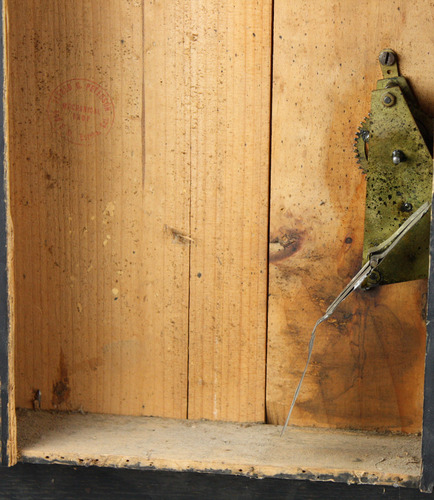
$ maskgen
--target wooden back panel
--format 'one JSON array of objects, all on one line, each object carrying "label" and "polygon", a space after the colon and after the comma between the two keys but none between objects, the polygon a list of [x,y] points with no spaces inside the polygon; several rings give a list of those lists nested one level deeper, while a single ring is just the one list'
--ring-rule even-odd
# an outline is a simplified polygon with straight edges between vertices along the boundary
[{"label": "wooden back panel", "polygon": [[31,408],[36,391],[41,391],[42,407],[124,414],[264,421],[265,391],[268,183],[271,40],[271,2],[226,2],[82,0],[72,2],[32,1],[9,0],[8,4],[9,140],[12,215],[15,226],[15,262],[17,362],[17,405]]},{"label": "wooden back panel", "polygon": [[[271,33],[272,2],[223,2],[84,0],[65,4],[48,0],[8,1],[9,147],[12,216],[15,228],[15,269],[17,405],[31,408],[36,390],[42,393],[42,407],[112,413],[250,421],[264,421],[265,398],[269,423],[283,422],[305,361],[310,328],[360,266],[363,231],[364,178],[355,166],[351,144],[358,125],[369,110],[370,93],[380,75],[376,58],[380,49],[390,46],[399,53],[402,73],[409,78],[426,111],[433,113],[432,70],[429,64],[429,1],[419,1],[409,6],[388,1],[318,3],[274,1],[274,48]],[[413,431],[420,430],[423,383],[425,282],[415,282],[354,294],[319,331],[312,364],[294,415],[294,424]],[[266,356],[268,180],[271,176],[267,381],[265,377]],[[270,72],[272,48],[274,60],[271,167],[269,160],[270,120]]]},{"label": "wooden back panel", "polygon": [[[434,114],[433,67],[430,63],[432,15],[432,5],[427,0],[409,3],[388,1],[346,2],[316,2],[275,0],[273,112],[271,186],[270,269],[267,398],[268,422],[283,423],[306,360],[309,336],[315,322],[360,267],[363,240],[365,180],[355,163],[353,145],[355,132],[370,108],[370,94],[381,74],[377,58],[383,48],[391,47],[400,55],[400,70],[410,81],[425,111]],[[333,317],[319,328],[312,361],[293,416],[293,424],[419,432],[421,427],[425,337],[425,321],[426,281],[421,281],[383,287],[367,292],[359,291],[340,306]]]}]

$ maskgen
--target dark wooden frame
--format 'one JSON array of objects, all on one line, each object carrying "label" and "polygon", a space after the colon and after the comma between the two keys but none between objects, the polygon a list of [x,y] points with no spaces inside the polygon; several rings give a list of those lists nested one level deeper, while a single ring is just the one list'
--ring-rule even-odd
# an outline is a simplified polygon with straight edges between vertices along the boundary
[{"label": "dark wooden frame", "polygon": [[[9,456],[10,424],[9,419],[10,379],[10,338],[9,321],[8,280],[7,231],[7,196],[5,179],[6,171],[4,160],[0,178],[0,192],[4,194],[0,198],[0,420],[1,427],[0,434],[1,465],[9,466],[13,458]],[[428,296],[427,332],[424,396],[422,451],[421,491],[432,492],[434,484],[434,225],[432,216],[431,222],[430,255],[431,253],[429,279]],[[0,155],[5,159],[5,124],[4,99],[0,99],[0,106]],[[4,58],[2,57],[0,67],[0,86],[2,97],[4,94]],[[3,33],[4,20],[2,15],[2,31],[0,35],[0,48],[2,56],[4,50]],[[0,0],[0,4],[3,12],[3,0]],[[240,483],[249,479],[238,479]]]},{"label": "dark wooden frame", "polygon": [[420,487],[422,491],[432,493],[434,484],[434,211],[432,207],[430,237],[430,264],[428,286],[427,336],[426,341],[425,373],[424,390],[423,430],[422,433],[422,463],[421,482]]},{"label": "dark wooden frame", "polygon": [[[0,193],[4,193],[0,198],[0,393],[0,402],[1,436],[0,440],[1,446],[1,463],[4,465],[9,465],[10,459],[8,451],[9,435],[9,388],[10,358],[9,354],[10,346],[8,288],[7,235],[7,204],[6,200],[7,194],[5,188],[5,162],[3,162],[3,168],[1,168],[0,181]],[[5,158],[5,124],[4,99],[0,99],[0,157]],[[4,96],[4,63],[3,52],[4,48],[3,37],[3,27],[4,21],[2,15],[2,29],[0,37],[0,50],[1,56],[0,73],[0,86],[1,96]],[[1,1],[1,8],[3,13],[3,1]]]},{"label": "dark wooden frame", "polygon": [[303,480],[272,478],[259,479],[221,474],[122,469],[94,467],[74,467],[52,464],[48,465],[20,463],[13,467],[0,469],[0,497],[19,500],[24,499],[62,500],[69,499],[91,500],[98,499],[110,500],[127,499],[200,499],[211,498],[215,500],[235,499],[240,500],[335,500],[335,498],[357,500],[413,500],[430,498],[413,488],[398,488],[391,486],[349,485],[345,483],[325,482],[315,482]]}]

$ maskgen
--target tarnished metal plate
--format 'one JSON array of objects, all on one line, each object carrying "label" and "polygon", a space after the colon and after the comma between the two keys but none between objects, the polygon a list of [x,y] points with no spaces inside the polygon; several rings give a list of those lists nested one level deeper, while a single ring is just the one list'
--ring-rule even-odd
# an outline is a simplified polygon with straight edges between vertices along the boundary
[{"label": "tarnished metal plate", "polygon": [[[367,174],[367,190],[365,220],[365,231],[363,259],[367,260],[368,250],[386,239],[423,203],[431,199],[432,187],[432,156],[424,140],[419,127],[426,127],[426,121],[422,126],[420,121],[416,122],[404,96],[404,92],[410,97],[408,85],[403,91],[397,84],[386,89],[384,81],[380,80],[377,90],[372,92],[371,105],[369,152],[369,168]],[[370,285],[394,283],[427,277],[429,245],[429,218],[425,217],[409,234],[403,241],[378,268],[378,274],[372,277]],[[403,153],[403,160],[395,165],[393,158],[395,150]],[[392,85],[399,82],[387,81]]]}]

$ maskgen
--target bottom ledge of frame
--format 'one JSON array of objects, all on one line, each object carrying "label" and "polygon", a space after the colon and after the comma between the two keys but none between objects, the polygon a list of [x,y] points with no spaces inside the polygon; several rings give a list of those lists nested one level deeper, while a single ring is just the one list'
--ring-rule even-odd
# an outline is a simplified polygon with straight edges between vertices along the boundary
[{"label": "bottom ledge of frame", "polygon": [[263,478],[270,477],[417,487],[420,479],[420,459],[421,437],[411,435],[385,435],[372,433],[304,428],[290,428],[280,437],[281,426],[167,419],[155,417],[141,417],[18,410],[17,419],[19,461],[31,463],[48,463],[142,469],[220,473]]}]

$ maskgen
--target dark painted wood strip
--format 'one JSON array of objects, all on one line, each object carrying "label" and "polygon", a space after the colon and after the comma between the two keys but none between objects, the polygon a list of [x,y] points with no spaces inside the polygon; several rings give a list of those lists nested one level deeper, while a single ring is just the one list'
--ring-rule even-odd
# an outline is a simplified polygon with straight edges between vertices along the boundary
[{"label": "dark painted wood strip", "polygon": [[421,490],[427,492],[432,492],[434,483],[434,218],[432,213],[431,222],[430,247],[430,263],[428,287],[427,335],[426,346],[425,369],[424,401],[423,422],[422,447],[422,465]]},{"label": "dark painted wood strip", "polygon": [[[1,410],[1,465],[9,465],[8,449],[9,433],[9,417],[8,413],[9,399],[9,339],[8,294],[7,257],[6,205],[5,180],[5,171],[4,162],[2,164],[0,178],[0,193],[4,193],[0,198],[0,388],[1,394],[0,398]],[[5,118],[4,111],[4,103],[3,98],[0,101],[0,157],[5,158],[5,148],[4,125]],[[3,15],[2,18],[2,29],[0,35],[0,52],[1,56],[0,71],[0,95],[4,96],[4,71],[3,48]],[[1,8],[3,13],[3,1],[1,1]]]},{"label": "dark painted wood strip", "polygon": [[392,487],[382,487],[367,485],[350,485],[339,483],[326,483],[279,479],[254,479],[236,476],[199,473],[189,473],[101,468],[97,467],[74,467],[59,465],[41,465],[19,464],[12,468],[0,470],[0,498],[15,499],[63,499],[102,499],[106,500],[117,499],[203,499],[224,500],[228,499],[295,500],[319,499],[384,500],[413,500],[431,498],[415,489]]}]

